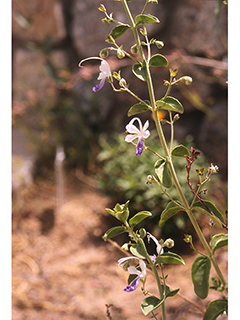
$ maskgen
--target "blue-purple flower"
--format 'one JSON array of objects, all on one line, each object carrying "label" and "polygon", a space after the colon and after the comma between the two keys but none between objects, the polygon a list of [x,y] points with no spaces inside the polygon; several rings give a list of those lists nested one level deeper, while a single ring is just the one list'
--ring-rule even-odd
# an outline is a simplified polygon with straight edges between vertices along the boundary
[{"label": "blue-purple flower", "polygon": [[98,76],[97,80],[101,80],[99,81],[101,82],[94,87],[93,86],[93,91],[96,92],[100,90],[103,86],[105,82],[106,78],[112,77],[111,76],[111,72],[110,67],[106,60],[103,59],[99,57],[90,57],[85,59],[84,59],[80,61],[79,66],[80,67],[82,63],[88,60],[95,59],[101,60],[101,63],[99,68],[100,70],[99,76]]},{"label": "blue-purple flower", "polygon": [[131,257],[122,258],[118,260],[118,265],[119,267],[122,266],[128,261],[133,259],[138,261],[141,271],[137,269],[137,268],[133,266],[129,266],[126,270],[130,273],[129,274],[137,275],[137,276],[129,285],[124,288],[124,291],[129,292],[130,292],[134,291],[137,287],[139,283],[140,279],[145,279],[146,275],[146,266],[145,262],[141,259],[134,256],[129,256]]},{"label": "blue-purple flower", "polygon": [[[142,155],[141,154],[144,148],[144,143],[143,139],[144,139],[148,138],[150,134],[149,130],[147,130],[149,126],[149,121],[147,120],[144,125],[143,127],[140,119],[136,117],[134,117],[129,123],[126,127],[126,129],[129,134],[125,137],[125,141],[129,143],[133,141],[134,139],[138,138],[138,141],[136,149],[136,156]],[[139,130],[133,123],[136,121],[138,121],[139,126]]]}]

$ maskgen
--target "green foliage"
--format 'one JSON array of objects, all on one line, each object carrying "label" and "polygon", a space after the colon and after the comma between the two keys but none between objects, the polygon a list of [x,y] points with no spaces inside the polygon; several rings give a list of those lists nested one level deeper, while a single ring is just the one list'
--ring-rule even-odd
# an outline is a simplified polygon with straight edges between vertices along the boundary
[{"label": "green foliage", "polygon": [[[113,201],[119,201],[123,202],[131,198],[130,206],[133,213],[141,211],[150,211],[154,216],[159,215],[162,210],[167,206],[169,199],[163,195],[157,184],[146,184],[148,175],[155,174],[154,164],[158,158],[151,152],[145,150],[140,157],[136,157],[134,147],[124,141],[125,134],[114,134],[107,140],[105,135],[101,135],[99,141],[101,149],[97,158],[101,170],[96,176],[101,190],[113,198]],[[173,159],[180,183],[186,196],[189,201],[193,198],[186,183],[186,171],[185,166],[186,162],[185,157],[175,157]],[[152,129],[150,137],[145,141],[151,148],[161,154],[162,152],[157,137],[156,131]],[[209,165],[203,156],[200,156],[194,164],[193,173],[195,168],[208,167]],[[180,199],[174,186],[167,191],[173,199]],[[188,150],[192,144],[191,137],[187,137],[185,144]],[[197,173],[196,176],[192,175],[192,182],[198,182]],[[218,176],[215,176],[209,183],[209,188],[211,187],[211,183],[217,180]],[[167,216],[162,219],[165,221]],[[181,211],[180,207],[177,211]]]},{"label": "green foliage", "polygon": [[213,236],[210,242],[210,246],[213,252],[213,253],[218,249],[224,246],[228,245],[228,235],[226,234],[217,234]]},{"label": "green foliage", "polygon": [[224,299],[217,299],[219,300],[215,300],[211,302],[210,302],[204,315],[203,320],[214,320],[220,315],[224,313],[222,312],[228,312],[228,301]]},{"label": "green foliage", "polygon": [[196,294],[199,298],[204,299],[208,296],[209,288],[209,273],[210,275],[211,264],[210,259],[206,256],[198,256],[193,263],[191,271],[192,277],[192,281],[194,285],[194,290]]},{"label": "green foliage", "polygon": [[138,213],[132,217],[129,221],[129,225],[132,227],[136,226],[138,224],[148,217],[153,215],[151,213],[151,212],[146,211],[142,211]]},{"label": "green foliage", "polygon": [[166,253],[161,254],[156,258],[156,262],[161,264],[180,264],[185,265],[185,263],[183,259],[178,255],[174,253],[170,252],[166,252]]},{"label": "green foliage", "polygon": [[156,67],[168,66],[168,61],[163,55],[159,54],[156,54],[150,58],[149,62],[149,66]]},{"label": "green foliage", "polygon": [[146,298],[142,301],[141,308],[142,311],[145,316],[149,315],[150,313],[159,307],[163,303],[165,299],[164,298],[160,299],[152,295]]},{"label": "green foliage", "polygon": [[160,159],[159,161],[158,159],[154,166],[155,167],[155,171],[158,177],[160,182],[164,187],[169,188],[172,186],[172,181],[168,166],[168,164],[165,159]]},{"label": "green foliage", "polygon": [[145,102],[141,102],[134,105],[129,109],[128,114],[129,117],[134,115],[142,113],[149,110],[149,108],[150,102],[147,100],[143,101]]},{"label": "green foliage", "polygon": [[182,114],[184,111],[183,107],[181,103],[178,99],[177,99],[173,97],[169,96],[165,98],[160,100],[156,101],[157,108],[159,109],[163,109],[165,110],[177,112]]}]

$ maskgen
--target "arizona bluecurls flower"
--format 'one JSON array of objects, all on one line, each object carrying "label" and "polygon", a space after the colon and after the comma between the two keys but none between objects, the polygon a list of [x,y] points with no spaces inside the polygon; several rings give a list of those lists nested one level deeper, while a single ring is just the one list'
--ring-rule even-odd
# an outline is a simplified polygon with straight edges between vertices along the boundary
[{"label": "arizona bluecurls flower", "polygon": [[99,68],[100,70],[99,76],[98,76],[97,80],[101,80],[99,81],[101,82],[94,87],[93,86],[93,91],[96,92],[100,90],[103,86],[105,82],[106,78],[112,77],[111,76],[111,72],[110,67],[106,60],[103,59],[99,57],[90,57],[85,59],[84,59],[80,61],[79,66],[80,67],[82,63],[88,60],[95,59],[101,60],[101,64]]},{"label": "arizona bluecurls flower", "polygon": [[[163,253],[164,252],[161,245],[159,243],[157,239],[152,235],[148,232],[147,235],[149,241],[151,240],[149,240],[150,238],[155,242],[156,246],[156,251],[158,255]],[[153,263],[155,263],[156,259],[156,255],[155,254],[153,255],[149,255]]]},{"label": "arizona bluecurls flower", "polygon": [[[129,134],[125,137],[125,141],[129,143],[133,141],[134,139],[138,138],[138,142],[136,150],[136,156],[142,155],[141,154],[144,148],[144,144],[143,139],[145,139],[149,137],[150,133],[147,129],[149,126],[149,121],[147,120],[143,127],[140,119],[136,117],[134,117],[129,123],[126,127],[126,129]],[[139,125],[139,130],[133,123],[136,121],[138,121]]]},{"label": "arizona bluecurls flower", "polygon": [[129,256],[131,257],[122,258],[118,260],[118,265],[119,267],[122,266],[128,261],[133,259],[138,261],[141,271],[139,270],[137,270],[137,268],[133,266],[128,267],[127,272],[128,270],[129,274],[137,275],[137,277],[126,287],[125,287],[124,291],[129,292],[130,292],[134,291],[137,287],[139,283],[140,279],[144,279],[146,276],[146,265],[144,261],[143,260],[133,256]]}]

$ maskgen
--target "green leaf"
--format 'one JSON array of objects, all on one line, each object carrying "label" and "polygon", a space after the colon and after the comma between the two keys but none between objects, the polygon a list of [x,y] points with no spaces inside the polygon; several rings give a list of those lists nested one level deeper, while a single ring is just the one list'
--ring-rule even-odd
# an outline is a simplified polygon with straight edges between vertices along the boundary
[{"label": "green leaf", "polygon": [[160,299],[154,296],[149,296],[143,300],[141,305],[141,309],[144,315],[146,316],[156,309],[162,304],[165,299]]},{"label": "green leaf", "polygon": [[210,246],[213,251],[213,253],[218,249],[224,246],[228,245],[228,235],[226,234],[217,234],[213,236],[210,242]]},{"label": "green leaf", "polygon": [[126,24],[121,24],[123,25],[119,25],[114,28],[110,33],[111,36],[115,39],[119,37],[123,34],[130,28],[131,28],[130,26]]},{"label": "green leaf", "polygon": [[156,262],[160,264],[160,263],[165,264],[180,264],[185,265],[185,263],[183,259],[178,255],[174,253],[170,252],[166,252],[166,253],[161,254],[156,258]]},{"label": "green leaf", "polygon": [[137,15],[135,19],[136,23],[136,26],[141,25],[153,23],[158,23],[160,22],[158,18],[152,15],[148,14],[139,14],[141,15]]},{"label": "green leaf", "polygon": [[157,55],[152,56],[149,61],[149,66],[156,67],[168,66],[168,61],[164,56],[160,54],[155,54]]},{"label": "green leaf", "polygon": [[[166,298],[168,297],[172,297],[176,295],[179,291],[180,289],[171,290],[168,286],[165,286],[165,296]],[[162,285],[161,285],[163,290],[164,292],[164,286]]]},{"label": "green leaf", "polygon": [[152,216],[152,213],[147,211],[143,211],[139,212],[130,219],[129,222],[130,226],[133,227],[135,226],[145,219],[150,216]]},{"label": "green leaf", "polygon": [[215,320],[219,315],[223,314],[224,311],[228,312],[228,301],[224,299],[217,299],[219,300],[215,300],[211,302],[210,302],[204,315],[203,320]]},{"label": "green leaf", "polygon": [[170,173],[168,167],[168,165],[165,159],[159,159],[155,164],[155,171],[160,181],[160,182],[164,187],[169,188],[172,186],[172,181]]},{"label": "green leaf", "polygon": [[207,206],[213,213],[215,216],[212,215],[205,207],[200,201],[197,201],[193,206],[192,208],[197,210],[205,214],[215,221],[221,226],[222,226],[221,222],[224,223],[224,220],[222,215],[220,211],[216,208],[214,204],[209,201],[204,201],[204,202]]},{"label": "green leaf", "polygon": [[147,80],[147,72],[146,65],[144,64],[134,64],[132,68],[132,70],[136,77],[138,77],[140,80],[145,81]]},{"label": "green leaf", "polygon": [[141,102],[134,105],[129,109],[128,114],[129,117],[137,114],[142,113],[150,109],[149,108],[147,105],[148,105],[151,103],[147,100],[143,101],[146,103]]},{"label": "green leaf", "polygon": [[180,157],[184,157],[185,155],[190,156],[189,150],[183,145],[179,145],[175,147],[172,151],[172,156]]},{"label": "green leaf", "polygon": [[177,112],[182,114],[184,111],[183,107],[179,100],[170,96],[167,96],[166,98],[156,101],[156,104],[158,109],[162,109],[172,111]]},{"label": "green leaf", "polygon": [[207,297],[209,289],[209,277],[211,265],[210,259],[206,256],[198,256],[193,263],[191,271],[192,277],[192,281],[194,285],[194,290],[196,294],[199,298],[204,299]]},{"label": "green leaf", "polygon": [[121,234],[127,231],[125,227],[123,226],[116,226],[118,227],[114,227],[110,229],[104,234],[103,238],[106,242],[106,240]]},{"label": "green leaf", "polygon": [[142,239],[140,237],[137,244],[131,246],[130,248],[130,252],[135,256],[141,259],[147,258],[148,254],[146,250],[145,245]]},{"label": "green leaf", "polygon": [[175,203],[173,202],[169,202],[166,207],[162,212],[161,217],[159,223],[159,225],[161,228],[166,221],[177,213],[183,210],[182,208]]}]

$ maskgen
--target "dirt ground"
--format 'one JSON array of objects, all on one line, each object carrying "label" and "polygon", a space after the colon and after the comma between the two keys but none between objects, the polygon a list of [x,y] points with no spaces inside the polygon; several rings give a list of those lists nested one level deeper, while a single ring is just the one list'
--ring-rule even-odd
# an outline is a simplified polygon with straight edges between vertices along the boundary
[{"label": "dirt ground", "polygon": [[[130,293],[123,292],[129,274],[117,266],[117,260],[125,255],[117,247],[108,242],[104,242],[101,237],[110,226],[107,220],[107,214],[105,210],[109,203],[109,199],[93,188],[79,182],[68,187],[65,191],[64,203],[60,211],[56,213],[55,188],[51,183],[42,183],[20,190],[13,196],[12,273],[12,320],[73,320],[77,319],[90,320],[139,320],[151,317],[144,317],[140,309],[140,304],[144,297],[140,289]],[[191,266],[195,257],[194,255],[183,256],[186,266],[167,266],[165,272],[168,276],[167,282],[173,289],[180,288],[179,295],[166,299],[166,307],[168,320],[177,319],[195,320],[202,319],[203,312],[212,298],[220,298],[220,294],[211,290],[207,299],[203,300],[197,298],[193,291],[193,286],[191,282]],[[216,256],[223,274],[227,277],[227,251],[219,249]],[[157,295],[153,276],[149,274],[147,278],[146,287],[150,292]],[[226,314],[217,319],[223,320],[227,319]],[[107,315],[107,305],[111,305],[108,310],[111,314]]]}]

